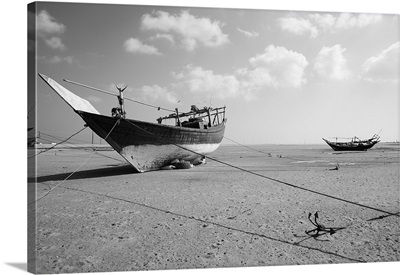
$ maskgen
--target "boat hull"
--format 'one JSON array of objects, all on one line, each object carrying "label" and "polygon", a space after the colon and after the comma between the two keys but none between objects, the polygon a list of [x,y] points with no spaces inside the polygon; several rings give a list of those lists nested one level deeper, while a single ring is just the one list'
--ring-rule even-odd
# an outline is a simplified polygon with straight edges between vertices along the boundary
[{"label": "boat hull", "polygon": [[366,143],[344,143],[346,142],[338,143],[332,142],[325,139],[322,139],[335,151],[365,151],[373,147],[379,141],[373,141],[369,143],[365,144]]},{"label": "boat hull", "polygon": [[52,79],[42,74],[38,75],[80,116],[95,133],[107,142],[139,172],[143,172],[153,170],[157,170],[169,164],[175,159],[193,161],[216,150],[223,138],[225,129],[226,118],[220,123],[211,127],[192,128],[167,125],[101,115],[88,101],[76,95]]},{"label": "boat hull", "polygon": [[210,127],[206,129],[197,129],[173,126],[128,119],[119,119],[83,111],[76,111],[92,130],[99,136],[104,139],[139,172],[157,170],[171,163],[174,159],[193,161],[216,150],[223,138],[225,127],[225,121],[217,126]]}]

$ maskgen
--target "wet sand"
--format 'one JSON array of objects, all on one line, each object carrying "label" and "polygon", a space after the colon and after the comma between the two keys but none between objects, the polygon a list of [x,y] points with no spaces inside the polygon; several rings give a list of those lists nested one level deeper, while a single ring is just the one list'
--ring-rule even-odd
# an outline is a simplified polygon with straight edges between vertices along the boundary
[{"label": "wet sand", "polygon": [[[399,217],[387,213],[399,213],[400,190],[399,183],[399,144],[380,143],[369,151],[336,153],[325,145],[260,145],[251,147],[261,152],[238,146],[224,145],[210,156],[219,162],[208,159],[206,164],[183,170],[163,170],[137,174],[116,152],[103,150],[89,158],[91,152],[75,149],[54,149],[37,156],[37,198],[45,197],[37,201],[36,260],[37,273],[66,273],[235,267],[400,261]],[[308,236],[305,231],[315,228],[308,219],[308,214],[318,211],[319,221],[327,227],[344,228],[333,233],[323,232],[317,237]],[[29,184],[36,184],[31,177]]]}]

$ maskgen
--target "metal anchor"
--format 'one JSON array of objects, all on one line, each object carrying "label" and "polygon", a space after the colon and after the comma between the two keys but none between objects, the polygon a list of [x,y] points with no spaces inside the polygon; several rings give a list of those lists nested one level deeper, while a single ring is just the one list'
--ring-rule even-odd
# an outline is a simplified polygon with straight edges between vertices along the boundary
[{"label": "metal anchor", "polygon": [[[320,234],[320,232],[323,232],[328,233],[331,235],[335,234],[338,230],[344,229],[346,227],[328,227],[318,222],[317,219],[319,218],[318,214],[318,210],[314,215],[314,222],[311,218],[312,214],[310,213],[309,212],[308,218],[309,220],[316,228],[310,230],[306,230],[305,233],[313,237],[317,237],[324,234]],[[313,232],[317,232],[314,234],[309,234]]]}]

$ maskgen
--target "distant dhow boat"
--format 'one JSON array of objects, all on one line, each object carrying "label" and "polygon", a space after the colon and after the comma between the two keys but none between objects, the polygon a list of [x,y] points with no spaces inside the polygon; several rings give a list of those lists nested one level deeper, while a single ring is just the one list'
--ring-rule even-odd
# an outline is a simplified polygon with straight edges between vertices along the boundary
[{"label": "distant dhow boat", "polygon": [[[125,118],[123,90],[117,87],[119,91],[118,101],[120,106],[113,108],[111,116],[102,115],[86,100],[76,95],[45,75],[39,75],[86,123],[98,136],[102,138],[139,172],[158,170],[177,159],[193,162],[203,158],[217,149],[223,139],[226,121],[225,114],[225,107],[215,108],[205,107],[199,110],[194,104],[188,113],[179,113],[177,107],[174,113],[167,116],[158,118],[156,123],[147,122]],[[175,119],[175,125],[162,124],[163,120]]]},{"label": "distant dhow boat", "polygon": [[333,150],[338,151],[364,151],[371,148],[380,141],[380,137],[376,134],[371,138],[366,140],[361,140],[357,137],[356,136],[352,138],[351,139],[351,140],[347,142],[343,141],[337,141],[337,137],[335,141],[330,141],[326,139],[322,138]]}]

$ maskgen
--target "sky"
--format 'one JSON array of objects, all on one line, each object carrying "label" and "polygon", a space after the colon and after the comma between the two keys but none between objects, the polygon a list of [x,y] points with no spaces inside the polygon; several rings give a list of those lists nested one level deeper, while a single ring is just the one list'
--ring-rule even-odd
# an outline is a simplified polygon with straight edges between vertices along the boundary
[{"label": "sky", "polygon": [[[62,81],[67,79],[117,94],[116,86],[128,86],[123,96],[165,108],[189,111],[191,105],[217,107],[226,106],[227,123],[225,137],[243,144],[310,144],[323,143],[322,138],[351,137],[368,138],[379,132],[383,141],[399,141],[399,70],[399,16],[394,14],[269,10],[265,9],[211,8],[157,6],[37,2],[35,14],[30,14],[29,20],[35,20],[36,42],[36,60],[37,72],[47,75],[71,91],[88,100],[102,114],[110,115],[111,108],[117,106],[116,98]],[[36,75],[37,87],[37,131],[65,139],[83,128],[84,122]],[[152,122],[168,113],[126,101],[127,117]],[[85,143],[91,142],[91,130],[86,130],[74,138]],[[34,49],[30,43],[28,50]]]},{"label": "sky", "polygon": [[[3,145],[1,206],[2,210],[2,220],[13,222],[1,227],[2,245],[0,252],[1,261],[0,266],[1,274],[26,274],[26,222],[27,218],[26,203],[26,163],[23,159],[26,155],[26,113],[24,108],[31,109],[26,96],[27,86],[26,73],[27,69],[26,12],[28,0],[14,0],[2,5],[5,11],[0,18],[2,25],[2,40],[0,44],[3,60],[1,78],[3,86],[1,111],[3,127],[1,141]],[[314,88],[314,94],[323,97],[324,93],[333,93],[331,97],[325,99],[330,102],[334,99],[335,94],[341,91],[345,94],[344,87],[349,94],[357,90],[360,94],[369,86],[369,96],[382,100],[380,96],[393,91],[398,85],[387,81],[376,84],[366,81],[356,82],[355,76],[362,75],[362,65],[371,57],[377,57],[398,40],[388,37],[382,41],[380,36],[389,30],[381,26],[368,43],[359,37],[367,28],[337,32],[337,36],[347,33],[346,37],[354,36],[353,43],[359,43],[356,49],[349,48],[350,42],[322,40],[322,32],[318,32],[317,39],[311,39],[309,30],[308,36],[295,35],[278,29],[275,21],[269,28],[281,32],[281,38],[292,39],[292,44],[288,45],[272,39],[272,33],[261,32],[260,27],[246,28],[249,19],[236,22],[240,29],[258,35],[249,40],[230,58],[237,58],[258,39],[264,38],[264,43],[252,46],[254,50],[243,56],[244,60],[234,68],[228,67],[223,71],[223,62],[218,62],[218,68],[213,68],[202,63],[188,62],[194,66],[201,66],[219,75],[234,75],[236,68],[250,68],[249,59],[263,52],[268,45],[283,46],[287,49],[303,54],[309,63],[306,69],[308,74],[307,81],[300,89],[287,91],[275,107],[271,94],[264,94],[264,102],[269,102],[268,108],[283,106],[281,102],[293,100],[288,94],[298,92],[297,101],[301,104],[305,103],[301,96],[306,96],[312,82],[313,68],[312,64],[323,45],[308,48],[304,43],[316,41],[331,47],[338,44],[347,49],[343,54],[347,60],[346,64],[358,73],[350,79],[336,83],[326,80],[320,80],[319,85],[329,86],[329,90]],[[75,62],[80,61],[79,66],[72,67],[68,62],[51,65],[38,62],[37,66],[40,70],[61,83],[62,78],[69,78],[99,87],[106,87],[112,83],[126,82],[133,88],[139,88],[144,85],[138,75],[141,71],[137,58],[159,58],[153,60],[152,69],[155,70],[166,64],[162,61],[166,54],[166,40],[164,47],[141,37],[143,43],[154,46],[164,55],[156,56],[125,54],[119,65],[112,57],[105,62],[95,57],[88,65],[82,58],[85,52],[89,52],[102,54],[100,50],[84,51],[84,44],[78,42],[86,37],[74,38],[68,16],[61,18],[49,8],[47,10],[56,22],[65,26],[63,32],[56,35],[65,47],[64,50],[47,48],[45,40],[38,39],[43,51],[39,56],[50,58],[57,56],[53,61],[71,56]],[[351,113],[345,112],[339,107],[333,105],[320,115],[320,123],[313,128],[313,135],[309,127],[307,132],[292,130],[286,138],[297,137],[307,134],[307,142],[311,142],[311,137],[318,136],[315,142],[319,142],[319,137],[329,131],[328,135],[361,135],[361,129],[366,136],[383,128],[381,135],[384,140],[398,139],[398,121],[393,117],[399,117],[393,109],[398,108],[399,103],[385,101],[375,105],[369,101],[366,103],[374,105],[377,109],[358,110]],[[142,3],[158,5],[162,2],[167,4],[199,6],[259,8],[281,10],[294,10],[370,12],[391,13],[400,14],[400,1],[387,0],[373,1],[363,1],[361,6],[359,0],[337,0],[333,1],[305,0],[300,1],[292,0],[269,1],[249,0],[236,2],[223,0],[181,0],[158,1],[154,0],[139,1],[118,0],[119,3]],[[79,117],[61,103],[45,86],[38,90],[39,108],[38,115],[41,119],[46,115],[41,112],[51,108],[48,116],[54,116],[56,125],[52,126],[50,122],[37,125],[44,130],[67,137],[83,127]],[[306,274],[315,273],[332,274],[356,272],[367,274],[388,273],[398,269],[399,262],[346,265],[314,265],[294,267],[296,274]],[[236,123],[234,118],[246,117],[240,104],[248,106],[246,112],[252,111],[251,104],[262,105],[259,98],[249,102],[239,97],[230,99],[226,103],[229,113],[229,122],[226,137],[240,139],[242,132],[240,122]],[[265,268],[248,268],[197,270],[202,274],[246,274],[250,271],[255,274],[293,274],[293,267],[278,266]],[[276,132],[283,131],[283,127],[276,126],[274,122],[277,116],[263,107],[257,111],[268,114],[262,118],[258,131],[266,130],[265,142],[273,142],[272,135]],[[126,26],[129,31],[126,35],[121,35],[121,40],[115,40],[115,51],[124,52],[123,44],[130,38],[138,38],[135,33],[150,35],[149,31],[141,31],[138,26]],[[334,121],[340,116],[352,116],[354,122],[366,120],[367,127],[362,129],[342,128]],[[101,71],[110,66],[107,76],[124,62],[131,64],[130,78],[116,75],[104,80]],[[233,33],[228,33],[226,20],[212,17],[213,22],[217,20],[226,24],[219,28],[228,35],[231,47],[239,41],[232,42],[232,35],[238,35],[240,31],[231,26]],[[102,48],[103,43],[109,43],[108,39],[102,39],[105,33],[99,29],[92,46],[94,48]],[[161,76],[153,74],[153,81],[144,81],[148,87],[156,83],[161,87],[170,87],[168,82],[164,83],[159,80]],[[115,103],[93,102],[97,110],[103,108],[106,113],[110,108],[101,104],[110,105]],[[177,47],[169,49],[169,53],[181,49],[179,58],[188,57],[190,53]],[[84,94],[88,92],[69,85],[68,88],[87,98],[91,94]],[[134,105],[128,109],[128,115],[137,115],[140,106]],[[97,18],[90,13],[86,15],[85,23],[89,23]],[[243,134],[250,143],[250,137],[258,137],[257,131],[252,131],[251,134]],[[107,23],[123,20],[118,16],[112,14]],[[201,48],[203,54],[212,48],[198,47],[195,52],[198,56]],[[90,68],[97,71],[91,76],[81,68]],[[43,97],[53,97],[51,101],[43,101],[39,94],[43,93]],[[368,118],[381,117],[374,123],[368,123]],[[182,269],[181,274],[195,274],[195,270],[186,271]],[[185,65],[173,70],[177,73],[183,71]],[[220,56],[229,49],[225,43],[225,49],[219,51]],[[149,120],[153,120],[159,114],[149,114]],[[395,116],[384,115],[390,108]],[[177,271],[163,271],[162,274],[175,274]],[[353,108],[359,107],[365,101],[358,101]],[[277,89],[274,93],[275,99],[281,94]],[[253,118],[247,116],[247,123],[251,123]],[[81,31],[90,27],[82,24]],[[292,112],[292,116],[296,119],[299,114]],[[210,58],[200,62],[213,62]],[[354,80],[353,88],[348,82]],[[382,125],[386,122],[391,125],[387,127]],[[287,128],[298,126],[293,123]],[[177,37],[174,42],[183,41]],[[102,77],[94,77],[97,72]],[[97,0],[96,2],[108,2],[104,0]],[[186,104],[178,107],[185,109]],[[294,138],[293,142],[302,142]],[[77,45],[71,44],[74,39]],[[113,33],[119,31],[112,28]],[[217,102],[214,96],[212,102]],[[48,69],[43,70],[44,64]],[[377,49],[370,49],[373,45]],[[215,53],[215,57],[222,58]],[[271,40],[266,38],[267,33]],[[307,109],[303,108],[301,114]],[[86,35],[91,34],[86,30]],[[362,56],[356,56],[362,52]],[[90,0],[84,2],[95,2]],[[108,34],[110,29],[106,28]],[[39,85],[41,80],[37,79]],[[209,17],[207,13],[204,17]],[[57,39],[53,39],[54,44]],[[309,56],[305,55],[309,51]],[[134,272],[124,272],[129,274]]]}]

